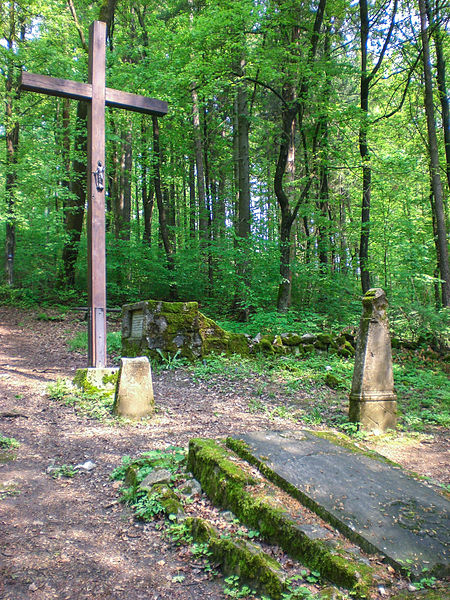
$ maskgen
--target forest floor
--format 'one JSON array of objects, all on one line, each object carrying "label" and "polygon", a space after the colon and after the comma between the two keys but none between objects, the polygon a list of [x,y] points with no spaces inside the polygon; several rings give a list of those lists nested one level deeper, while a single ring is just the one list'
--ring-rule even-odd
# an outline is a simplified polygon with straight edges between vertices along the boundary
[{"label": "forest floor", "polygon": [[[155,526],[136,521],[126,506],[118,503],[118,484],[108,478],[124,455],[136,456],[145,451],[165,448],[169,445],[186,446],[191,437],[222,437],[230,434],[265,429],[293,429],[292,421],[267,412],[248,410],[256,396],[259,402],[282,402],[281,394],[273,389],[269,400],[260,394],[261,381],[220,376],[201,382],[187,368],[154,372],[153,381],[158,412],[155,419],[146,423],[115,425],[84,416],[76,408],[49,398],[46,386],[60,378],[72,379],[76,369],[86,365],[86,355],[68,351],[68,340],[86,327],[79,314],[68,312],[63,322],[37,320],[40,312],[0,306],[0,435],[15,438],[20,444],[12,461],[0,455],[0,598],[10,600],[37,599],[153,600],[224,599],[223,578],[209,579],[198,563],[177,547]],[[401,438],[392,443],[372,442],[372,447],[408,469],[442,484],[450,484],[448,467],[449,441],[444,429],[434,428],[426,434]],[[81,464],[91,460],[96,466],[90,471],[80,470],[74,478],[52,478],[50,467]],[[298,393],[298,402],[314,402],[314,393]],[[108,324],[117,331],[121,324],[116,320]]]}]

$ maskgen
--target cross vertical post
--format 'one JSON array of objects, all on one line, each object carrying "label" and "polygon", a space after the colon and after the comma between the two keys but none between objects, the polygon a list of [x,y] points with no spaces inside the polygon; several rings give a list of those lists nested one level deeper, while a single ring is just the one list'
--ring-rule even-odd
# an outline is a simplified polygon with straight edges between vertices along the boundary
[{"label": "cross vertical post", "polygon": [[74,99],[88,102],[88,146],[87,179],[88,208],[87,223],[88,258],[88,367],[102,368],[106,366],[106,263],[105,240],[105,105],[113,107],[156,116],[164,116],[168,110],[167,102],[105,87],[106,23],[94,20],[89,31],[89,78],[87,83],[63,79],[22,71],[20,89],[49,95]]},{"label": "cross vertical post", "polygon": [[90,25],[89,36],[89,62],[88,83],[92,85],[92,96],[88,108],[88,158],[87,162],[88,202],[87,235],[88,255],[88,367],[106,367],[106,259],[105,236],[105,191],[103,181],[105,158],[105,69],[106,23],[99,21],[95,21]]}]

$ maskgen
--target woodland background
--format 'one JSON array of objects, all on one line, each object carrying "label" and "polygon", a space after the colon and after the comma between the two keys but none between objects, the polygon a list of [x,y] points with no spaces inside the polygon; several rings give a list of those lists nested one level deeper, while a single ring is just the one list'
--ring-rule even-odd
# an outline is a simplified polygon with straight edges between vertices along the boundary
[{"label": "woodland background", "polygon": [[391,304],[391,320],[405,337],[443,340],[449,333],[450,278],[447,238],[447,202],[450,180],[450,136],[445,64],[450,52],[448,31],[449,3],[445,0],[313,0],[181,0],[151,1],[26,0],[0,3],[0,89],[3,105],[0,128],[1,216],[0,239],[6,255],[0,290],[2,301],[26,304],[52,302],[83,304],[86,287],[85,188],[86,104],[23,92],[18,87],[21,70],[86,82],[88,25],[96,18],[108,22],[107,86],[169,101],[169,114],[162,119],[107,109],[107,294],[109,307],[145,298],[198,300],[209,314],[238,319],[283,319],[286,326],[301,322],[319,328],[352,324],[360,311],[360,294],[372,286],[384,287]]}]

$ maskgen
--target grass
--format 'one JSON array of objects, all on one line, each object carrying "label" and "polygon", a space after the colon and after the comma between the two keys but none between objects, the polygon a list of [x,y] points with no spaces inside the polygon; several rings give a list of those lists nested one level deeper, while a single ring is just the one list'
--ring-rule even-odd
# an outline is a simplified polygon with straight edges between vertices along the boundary
[{"label": "grass", "polygon": [[49,384],[47,388],[47,392],[50,398],[62,402],[68,406],[75,406],[82,415],[107,423],[117,422],[122,418],[116,417],[112,414],[112,410],[114,398],[111,394],[92,394],[84,392],[77,387],[72,385],[68,380],[63,379],[59,379],[54,383]]},{"label": "grass", "polygon": [[[119,358],[121,354],[121,332],[107,332],[107,353],[115,359]],[[87,331],[79,331],[74,337],[69,339],[67,343],[70,351],[74,351],[87,352],[88,346],[88,335]]]},{"label": "grass", "polygon": [[[335,426],[351,434],[356,433],[356,426],[349,424],[343,408],[347,406],[353,372],[354,360],[333,355],[313,354],[302,358],[286,356],[281,357],[265,356],[261,354],[248,358],[237,356],[211,356],[189,367],[194,382],[210,382],[220,379],[236,381],[250,379],[255,383],[254,399],[249,402],[249,412],[262,411],[273,417],[289,418],[307,424]],[[422,431],[431,426],[450,427],[450,384],[446,364],[435,359],[424,358],[411,352],[395,351],[393,364],[395,386],[398,397],[399,425],[404,431]],[[326,373],[332,373],[340,380],[338,390],[331,390],[325,383]],[[313,402],[304,401],[299,408],[296,396],[300,391],[303,398],[308,395]],[[269,387],[277,393],[268,391]]]}]

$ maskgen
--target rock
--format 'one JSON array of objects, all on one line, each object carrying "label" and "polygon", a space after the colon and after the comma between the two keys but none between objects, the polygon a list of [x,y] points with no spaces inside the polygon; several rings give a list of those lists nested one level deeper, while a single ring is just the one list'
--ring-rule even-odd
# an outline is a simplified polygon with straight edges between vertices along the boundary
[{"label": "rock", "polygon": [[76,465],[74,468],[77,469],[82,469],[88,472],[92,470],[96,467],[96,463],[93,462],[88,460],[85,463]]},{"label": "rock", "polygon": [[124,305],[122,309],[123,313],[122,330],[122,353],[128,356],[140,356],[144,355],[159,359],[161,351],[166,357],[180,356],[192,361],[213,353],[240,354],[245,356],[249,354],[249,342],[244,334],[233,333],[225,330],[198,310],[198,302],[165,302],[148,300],[142,302]]},{"label": "rock", "polygon": [[226,521],[231,522],[235,520],[236,518],[236,517],[233,512],[232,512],[228,510],[220,512],[221,517],[225,519]]},{"label": "rock", "polygon": [[315,340],[316,342],[317,337],[316,335],[305,333],[307,334],[302,335],[301,338],[301,343],[304,344],[314,344]]},{"label": "rock", "polygon": [[295,333],[284,333],[282,334],[281,335],[282,343],[287,346],[297,346],[302,343],[301,338],[301,336]]},{"label": "rock", "polygon": [[355,352],[355,350],[351,343],[347,341],[346,341],[338,348],[337,353],[340,356],[347,358],[354,356]]},{"label": "rock", "polygon": [[179,491],[183,494],[187,496],[201,495],[202,491],[202,489],[200,483],[195,479],[188,479],[179,489]]},{"label": "rock", "polygon": [[363,296],[363,313],[361,317],[350,398],[349,419],[354,422],[359,422],[363,428],[376,433],[383,433],[396,427],[397,419],[396,414],[397,410],[396,397],[394,390],[391,347],[387,309],[388,304],[385,293],[381,288],[372,288]]},{"label": "rock", "polygon": [[172,475],[170,471],[166,469],[156,469],[148,474],[140,484],[138,488],[145,489],[151,489],[155,484],[166,483],[170,483]]},{"label": "rock", "polygon": [[325,384],[332,389],[336,389],[340,387],[343,383],[341,379],[334,375],[330,372],[327,372],[325,379]]},{"label": "rock", "polygon": [[154,400],[151,371],[150,363],[147,357],[140,357],[136,358],[122,358],[116,390],[113,411],[117,415],[135,418],[150,416],[154,411]]}]

